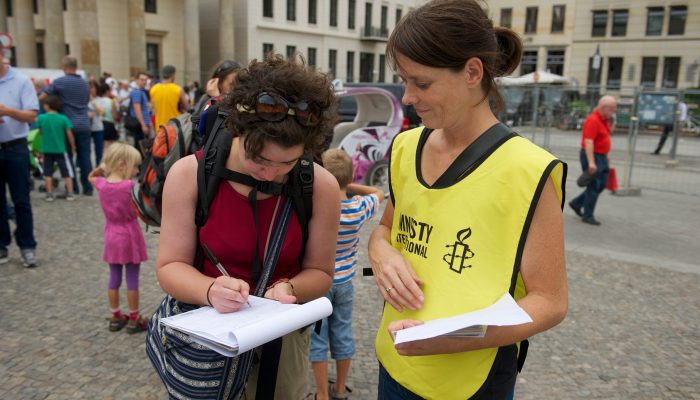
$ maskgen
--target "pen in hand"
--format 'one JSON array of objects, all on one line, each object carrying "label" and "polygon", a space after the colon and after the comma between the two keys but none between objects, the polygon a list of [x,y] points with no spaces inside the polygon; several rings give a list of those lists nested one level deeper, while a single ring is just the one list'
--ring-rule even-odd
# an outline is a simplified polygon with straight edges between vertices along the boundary
[{"label": "pen in hand", "polygon": [[[230,276],[226,270],[223,266],[214,255],[208,247],[204,244],[202,244],[202,247],[207,257],[211,263],[215,265],[215,266],[223,276],[230,277]],[[248,300],[246,300],[246,303],[250,308],[251,306]]]}]

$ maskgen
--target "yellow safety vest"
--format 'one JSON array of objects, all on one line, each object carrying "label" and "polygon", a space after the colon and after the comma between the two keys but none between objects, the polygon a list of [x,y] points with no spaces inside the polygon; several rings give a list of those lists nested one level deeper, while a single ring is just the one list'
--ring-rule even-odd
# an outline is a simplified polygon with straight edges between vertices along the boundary
[{"label": "yellow safety vest", "polygon": [[[514,276],[517,282],[512,293],[517,300],[526,294],[519,270],[523,248],[539,197],[550,176],[562,202],[566,165],[549,153],[518,135],[504,142],[473,170],[456,183],[444,188],[429,188],[419,179],[420,157],[417,153],[424,128],[417,128],[397,135],[392,146],[390,172],[394,210],[390,241],[409,261],[424,284],[422,288],[425,298],[423,309],[416,311],[406,309],[401,314],[386,303],[376,341],[376,349],[379,360],[392,378],[409,390],[427,399],[466,399],[474,395],[486,381],[493,364],[498,349],[494,348],[451,354],[407,357],[398,355],[386,328],[390,322],[402,319],[430,320],[452,316],[489,306],[511,289]],[[427,140],[428,130],[422,137]]]}]

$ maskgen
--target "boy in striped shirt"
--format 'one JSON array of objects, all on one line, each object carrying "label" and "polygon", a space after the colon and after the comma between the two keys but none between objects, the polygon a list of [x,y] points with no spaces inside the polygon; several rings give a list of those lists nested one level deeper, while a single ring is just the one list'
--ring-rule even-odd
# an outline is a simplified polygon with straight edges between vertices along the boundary
[{"label": "boy in striped shirt", "polygon": [[[352,312],[354,292],[352,280],[355,274],[360,230],[366,221],[373,217],[384,196],[384,192],[378,188],[352,183],[353,175],[353,166],[351,158],[342,149],[331,149],[322,154],[323,166],[336,177],[340,187],[339,198],[341,202],[340,224],[336,248],[335,273],[332,287],[326,295],[333,305],[333,313],[322,321],[320,333],[313,332],[311,339],[310,358],[313,368],[316,386],[315,399],[322,400],[329,399],[345,399],[348,395],[345,384],[351,360],[355,353],[355,348],[352,333]],[[337,381],[329,386],[327,367],[327,354],[330,347],[331,357],[336,360]],[[347,191],[355,193],[353,197],[348,197]]]}]

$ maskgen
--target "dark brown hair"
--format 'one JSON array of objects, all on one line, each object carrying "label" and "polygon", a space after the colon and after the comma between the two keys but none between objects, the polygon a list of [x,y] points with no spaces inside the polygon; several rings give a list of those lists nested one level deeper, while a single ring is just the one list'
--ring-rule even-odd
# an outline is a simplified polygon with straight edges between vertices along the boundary
[{"label": "dark brown hair", "polygon": [[336,149],[329,149],[322,154],[323,167],[331,173],[336,179],[341,189],[345,188],[352,182],[353,174],[353,163],[351,157],[342,149],[334,148]]},{"label": "dark brown hair", "polygon": [[60,98],[56,95],[50,94],[52,95],[48,95],[44,98],[43,103],[45,104],[53,111],[59,112],[62,105]]},{"label": "dark brown hair", "polygon": [[[286,148],[303,144],[305,151],[310,152],[317,157],[320,153],[328,132],[331,132],[336,120],[335,106],[336,98],[330,82],[327,76],[306,65],[303,59],[285,59],[279,54],[270,54],[265,61],[252,60],[248,67],[238,71],[235,86],[222,103],[221,108],[230,112],[225,124],[235,136],[244,136],[246,155],[250,158],[259,156],[267,140]],[[284,98],[292,104],[303,100],[314,104],[321,110],[318,125],[311,127],[302,126],[291,115],[278,122],[263,121],[254,113],[238,112],[238,105],[254,111],[258,95],[264,92],[273,93]]]},{"label": "dark brown hair", "polygon": [[485,10],[476,0],[433,0],[405,15],[393,30],[387,44],[386,55],[389,63],[396,71],[397,63],[397,54],[401,54],[420,64],[436,68],[447,68],[454,71],[461,71],[469,59],[475,57],[479,58],[483,64],[484,74],[481,85],[485,95],[483,101],[490,97],[497,110],[503,109],[503,99],[496,86],[494,78],[507,75],[514,71],[520,63],[522,52],[522,42],[516,33],[509,29],[500,27],[494,27]]}]

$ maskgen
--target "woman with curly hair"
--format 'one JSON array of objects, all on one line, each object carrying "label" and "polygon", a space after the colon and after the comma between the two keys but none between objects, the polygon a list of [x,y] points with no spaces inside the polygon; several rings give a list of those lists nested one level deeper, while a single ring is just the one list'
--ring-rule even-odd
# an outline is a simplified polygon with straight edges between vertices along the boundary
[{"label": "woman with curly hair", "polygon": [[[308,223],[308,238],[304,246],[299,218],[293,213],[282,242],[279,258],[265,286],[260,285],[260,266],[267,247],[267,240],[290,198],[263,193],[248,185],[223,179],[211,204],[206,222],[199,230],[194,222],[198,197],[197,170],[200,153],[180,159],[169,171],[163,194],[161,237],[156,265],[159,283],[169,296],[151,321],[147,350],[170,395],[194,398],[254,398],[258,382],[265,381],[256,379],[258,365],[250,351],[232,359],[204,349],[163,326],[159,321],[164,307],[176,312],[208,305],[223,313],[236,312],[246,305],[248,296],[253,293],[285,303],[304,303],[323,296],[330,287],[333,276],[336,238],[339,218],[338,185],[334,177],[319,165],[314,165],[312,216]],[[245,175],[257,182],[284,184],[292,178],[292,171],[304,154],[316,153],[334,122],[334,94],[328,77],[301,63],[274,55],[263,61],[254,60],[238,73],[236,86],[220,104],[230,112],[225,124],[233,138],[225,166],[229,172]],[[283,337],[275,389],[275,398],[300,399],[305,393],[307,380],[309,331],[305,330],[293,332]],[[199,246],[214,253],[229,276],[224,276],[206,256],[200,269],[194,265]],[[183,361],[182,351],[196,351],[196,355]]]}]

